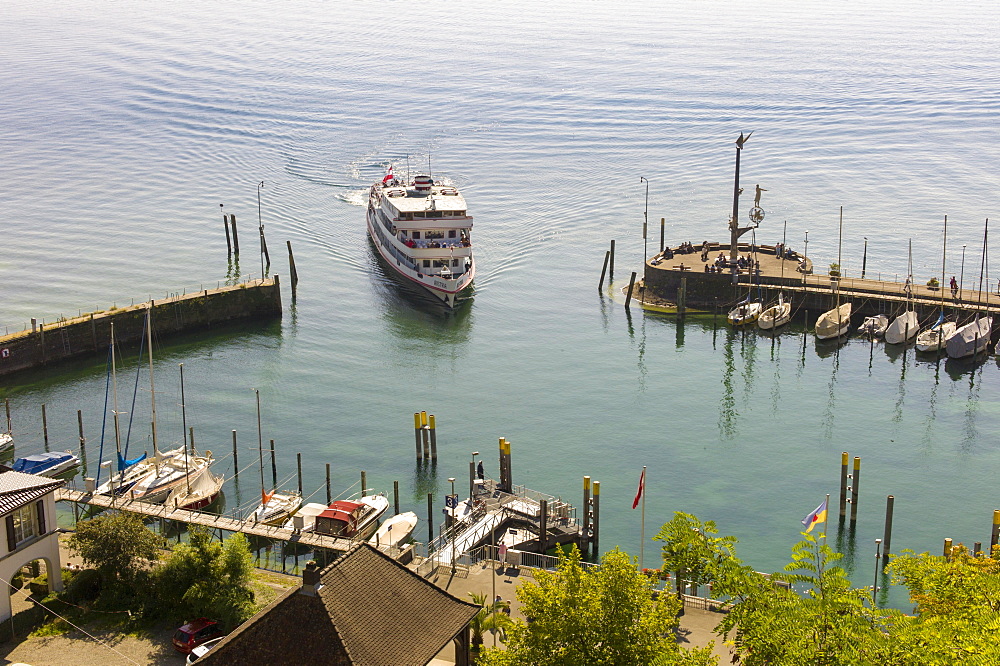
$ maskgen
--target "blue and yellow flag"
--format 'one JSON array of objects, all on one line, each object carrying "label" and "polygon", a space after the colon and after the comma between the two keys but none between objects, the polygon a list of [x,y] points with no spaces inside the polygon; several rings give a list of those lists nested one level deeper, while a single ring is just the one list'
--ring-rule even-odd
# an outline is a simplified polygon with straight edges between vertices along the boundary
[{"label": "blue and yellow flag", "polygon": [[826,522],[827,512],[827,502],[825,501],[806,516],[801,522],[806,527],[805,532],[809,533],[817,523]]}]

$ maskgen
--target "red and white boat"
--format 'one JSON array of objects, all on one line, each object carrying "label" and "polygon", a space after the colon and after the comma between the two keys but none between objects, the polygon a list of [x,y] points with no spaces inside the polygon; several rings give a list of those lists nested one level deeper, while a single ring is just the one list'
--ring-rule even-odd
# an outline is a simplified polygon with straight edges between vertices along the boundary
[{"label": "red and white boat", "polygon": [[387,510],[389,503],[387,498],[382,495],[364,496],[356,500],[339,500],[334,502],[324,511],[315,517],[313,532],[320,534],[361,539],[367,538],[373,534],[377,527],[380,516]]},{"label": "red and white boat", "polygon": [[471,239],[473,218],[468,215],[465,200],[456,187],[438,184],[428,175],[416,175],[408,185],[396,179],[390,166],[389,172],[382,180],[373,184],[370,190],[366,216],[369,235],[384,262],[400,276],[423,287],[440,299],[449,307],[455,307],[461,293],[470,287],[476,274]]}]

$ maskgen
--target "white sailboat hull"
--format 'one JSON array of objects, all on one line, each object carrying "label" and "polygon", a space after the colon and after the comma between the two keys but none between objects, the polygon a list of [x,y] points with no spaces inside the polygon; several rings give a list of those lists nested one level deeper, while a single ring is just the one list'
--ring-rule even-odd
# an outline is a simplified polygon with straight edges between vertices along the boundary
[{"label": "white sailboat hull", "polygon": [[946,348],[949,358],[964,358],[985,351],[989,343],[992,324],[992,317],[978,317],[973,321],[957,329],[955,333],[946,341]]},{"label": "white sailboat hull", "polygon": [[728,313],[727,318],[730,324],[736,326],[751,324],[757,321],[763,309],[763,305],[759,302],[742,303]]},{"label": "white sailboat hull", "polygon": [[957,324],[954,322],[946,321],[937,326],[926,330],[919,334],[916,341],[916,347],[919,352],[934,352],[945,348],[947,340],[957,331]]},{"label": "white sailboat hull", "polygon": [[791,315],[791,303],[781,303],[770,307],[762,312],[757,321],[758,327],[763,330],[770,330],[785,325],[790,321]]},{"label": "white sailboat hull", "polygon": [[905,342],[919,333],[919,324],[917,316],[914,311],[906,311],[895,318],[886,330],[884,335],[886,344],[900,344]]},{"label": "white sailboat hull", "polygon": [[824,340],[837,338],[844,335],[849,331],[850,325],[850,318],[852,311],[852,305],[849,303],[845,303],[836,308],[826,312],[820,316],[815,325],[815,331],[817,338]]},{"label": "white sailboat hull", "polygon": [[865,335],[873,338],[877,338],[883,336],[889,324],[887,315],[881,315],[870,316],[865,318],[862,324],[858,329],[859,334]]}]

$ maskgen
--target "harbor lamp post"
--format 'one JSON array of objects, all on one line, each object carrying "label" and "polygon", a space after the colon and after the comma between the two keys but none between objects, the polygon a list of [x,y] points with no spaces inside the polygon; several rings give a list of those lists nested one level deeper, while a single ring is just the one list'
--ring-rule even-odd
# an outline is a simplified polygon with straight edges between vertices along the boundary
[{"label": "harbor lamp post", "polygon": [[808,229],[805,232],[804,250],[803,275],[803,285],[806,281],[808,262]]},{"label": "harbor lamp post", "polygon": [[646,186],[645,195],[644,220],[643,225],[644,255],[643,254],[644,263],[648,260],[647,249],[648,240],[647,242],[648,216],[648,190],[649,182],[646,178],[641,176],[640,179],[640,183],[645,182]]},{"label": "harbor lamp post", "polygon": [[882,539],[877,538],[875,539],[876,549],[876,558],[875,575],[872,596],[873,608],[876,604],[876,595],[879,590],[878,581],[880,571],[881,559],[881,547]]},{"label": "harbor lamp post", "polygon": [[961,268],[959,284],[959,299],[963,298],[962,297],[962,291],[964,287],[964,263],[965,259],[966,245],[962,245],[962,253]]},{"label": "harbor lamp post", "polygon": [[261,212],[261,206],[260,191],[264,186],[264,181],[261,181],[257,187],[258,213],[259,229],[261,241],[261,248],[260,253],[261,257],[261,278],[264,279],[264,240],[262,219]]},{"label": "harbor lamp post", "polygon": [[454,487],[455,477],[449,477],[448,480],[451,484],[452,506],[450,507],[451,517],[451,537],[452,547],[451,570],[452,574],[456,573],[456,567],[455,562],[456,550],[455,539],[456,541],[455,524],[455,485]]}]

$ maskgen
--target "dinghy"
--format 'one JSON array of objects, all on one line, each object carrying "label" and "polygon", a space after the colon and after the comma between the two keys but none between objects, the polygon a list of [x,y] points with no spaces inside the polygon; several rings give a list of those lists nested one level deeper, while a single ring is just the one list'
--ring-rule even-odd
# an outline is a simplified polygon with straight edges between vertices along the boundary
[{"label": "dinghy", "polygon": [[397,547],[410,536],[416,525],[418,520],[417,514],[412,511],[398,514],[384,521],[369,541],[369,545],[393,548]]},{"label": "dinghy", "polygon": [[880,315],[870,316],[865,318],[862,324],[857,330],[859,334],[870,338],[878,338],[885,334],[889,324],[888,316],[881,314]]},{"label": "dinghy", "polygon": [[837,338],[844,335],[848,332],[850,325],[850,318],[852,311],[852,307],[851,303],[845,303],[832,310],[826,312],[820,316],[815,325],[815,331],[818,338],[822,340]]}]

